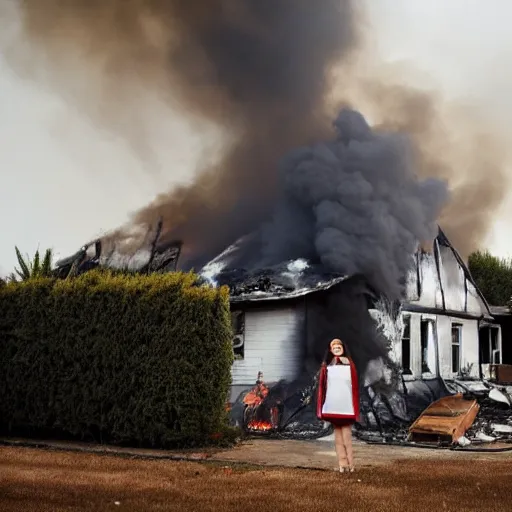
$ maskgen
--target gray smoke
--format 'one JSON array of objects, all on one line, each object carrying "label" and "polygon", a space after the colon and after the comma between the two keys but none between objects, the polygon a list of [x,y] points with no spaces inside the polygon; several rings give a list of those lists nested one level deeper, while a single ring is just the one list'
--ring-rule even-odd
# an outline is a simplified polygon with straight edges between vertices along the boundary
[{"label": "gray smoke", "polygon": [[336,140],[292,151],[282,160],[280,185],[271,220],[260,227],[259,248],[253,247],[246,261],[236,263],[252,267],[272,266],[290,259],[305,258],[334,272],[364,275],[375,289],[393,300],[403,297],[406,275],[413,262],[412,256],[421,242],[433,240],[437,233],[437,220],[448,199],[448,190],[446,182],[436,179],[419,180],[415,172],[414,150],[407,137],[399,133],[372,130],[362,115],[356,111],[344,107],[334,123],[337,133]]},{"label": "gray smoke", "polygon": [[[166,190],[133,216],[130,223],[104,237],[103,244],[132,251],[141,241],[137,239],[132,243],[134,226],[143,231],[163,219],[162,242],[184,241],[180,261],[183,268],[200,268],[235,239],[253,230],[263,221],[273,202],[276,182],[276,164],[283,154],[295,147],[322,140],[333,69],[358,47],[359,15],[354,0],[210,0],[206,1],[160,0],[24,0],[20,6],[25,37],[38,49],[43,49],[58,71],[70,61],[87,71],[90,88],[78,87],[79,94],[86,97],[85,107],[93,119],[122,133],[129,131],[128,141],[138,147],[144,143],[136,122],[126,122],[126,114],[136,106],[143,111],[144,103],[131,90],[152,91],[171,105],[178,103],[187,117],[215,126],[229,142],[214,163],[201,169],[189,185]],[[77,97],[78,106],[84,104],[83,98]],[[176,143],[169,137],[169,148]]]}]

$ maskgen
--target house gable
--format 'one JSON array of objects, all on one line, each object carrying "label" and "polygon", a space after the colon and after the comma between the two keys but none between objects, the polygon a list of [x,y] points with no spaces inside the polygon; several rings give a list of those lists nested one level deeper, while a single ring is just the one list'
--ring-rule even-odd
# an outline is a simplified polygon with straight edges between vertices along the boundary
[{"label": "house gable", "polygon": [[440,229],[430,252],[419,250],[414,256],[414,265],[407,278],[405,310],[438,313],[443,313],[473,318],[492,318],[488,304],[472,278],[468,268],[458,253]]}]

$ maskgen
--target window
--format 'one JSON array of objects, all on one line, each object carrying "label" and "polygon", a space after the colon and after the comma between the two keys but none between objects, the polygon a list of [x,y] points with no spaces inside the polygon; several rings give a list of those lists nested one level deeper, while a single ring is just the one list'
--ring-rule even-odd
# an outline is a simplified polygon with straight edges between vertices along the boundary
[{"label": "window", "polygon": [[435,350],[434,349],[433,342],[433,320],[426,320],[422,319],[420,327],[421,347],[421,365],[423,374],[428,373],[433,373],[432,369],[429,364],[432,356],[431,351]]},{"label": "window", "polygon": [[499,347],[498,336],[498,328],[495,327],[490,329],[490,334],[491,360],[493,364],[501,364],[501,355]]},{"label": "window", "polygon": [[458,324],[452,324],[451,335],[452,335],[452,339],[451,343],[452,347],[452,373],[460,373],[461,359],[461,343],[462,325]]},{"label": "window", "polygon": [[499,343],[499,327],[493,326],[486,326],[481,328],[479,333],[480,355],[480,360],[482,364],[500,364],[501,358]]},{"label": "window", "polygon": [[491,363],[491,348],[490,331],[490,327],[486,326],[481,328],[479,333],[480,355],[480,360],[482,364],[487,364]]},{"label": "window", "polygon": [[404,375],[412,375],[411,366],[411,351],[410,328],[410,316],[403,316],[403,322],[404,326],[402,335],[401,346],[401,362],[402,370]]},{"label": "window", "polygon": [[233,336],[233,345],[234,357],[239,360],[244,358],[244,353],[245,337],[244,333],[245,329],[245,316],[244,311],[231,311],[231,320]]}]

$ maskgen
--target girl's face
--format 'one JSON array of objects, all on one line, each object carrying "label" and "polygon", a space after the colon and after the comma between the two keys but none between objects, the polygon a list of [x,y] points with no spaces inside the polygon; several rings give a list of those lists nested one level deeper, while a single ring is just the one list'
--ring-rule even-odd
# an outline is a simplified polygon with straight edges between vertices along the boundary
[{"label": "girl's face", "polygon": [[332,355],[339,357],[343,355],[344,351],[342,343],[340,341],[334,342],[332,342],[330,347]]}]

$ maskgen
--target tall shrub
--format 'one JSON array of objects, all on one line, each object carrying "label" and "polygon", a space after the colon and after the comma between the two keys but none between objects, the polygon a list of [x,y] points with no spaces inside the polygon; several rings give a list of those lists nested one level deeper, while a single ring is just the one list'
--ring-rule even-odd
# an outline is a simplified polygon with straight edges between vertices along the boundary
[{"label": "tall shrub", "polygon": [[93,271],[71,280],[36,278],[24,282],[7,284],[0,289],[0,427],[12,433],[28,429],[52,431],[105,441],[166,447],[204,443],[224,426],[225,406],[230,380],[232,352],[228,296],[227,288],[213,289],[196,285],[196,277],[191,274],[124,275]]},{"label": "tall shrub", "polygon": [[508,305],[512,296],[512,260],[497,257],[487,252],[478,251],[470,255],[468,262],[470,271],[476,283],[489,303],[493,305]]}]

